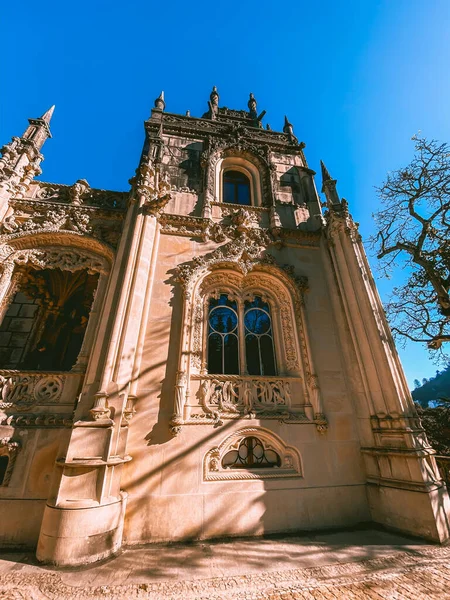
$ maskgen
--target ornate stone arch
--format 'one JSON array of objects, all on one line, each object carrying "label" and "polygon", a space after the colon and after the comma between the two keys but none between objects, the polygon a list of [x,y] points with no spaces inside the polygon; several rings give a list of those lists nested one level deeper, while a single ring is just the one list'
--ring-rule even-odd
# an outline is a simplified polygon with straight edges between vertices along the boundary
[{"label": "ornate stone arch", "polygon": [[[272,298],[277,309],[278,330],[282,336],[281,346],[284,357],[284,369],[287,385],[283,393],[285,397],[285,413],[290,405],[289,378],[296,377],[301,378],[303,390],[303,404],[298,408],[296,417],[288,417],[289,422],[302,422],[301,413],[311,422],[326,424],[323,414],[320,392],[312,361],[304,312],[304,294],[307,288],[307,281],[305,277],[296,276],[290,266],[280,267],[272,256],[264,253],[268,241],[261,238],[267,235],[262,229],[244,229],[235,239],[218,248],[205,257],[200,257],[178,267],[178,280],[182,286],[185,302],[178,379],[175,388],[175,408],[172,422],[174,435],[178,433],[181,425],[189,415],[185,408],[190,395],[190,384],[192,380],[201,380],[206,378],[204,370],[205,292],[218,286],[233,293],[242,293],[245,289],[260,290]],[[206,417],[220,423],[220,413],[211,411],[202,400]],[[243,414],[235,414],[233,418],[238,418]],[[280,375],[280,384],[284,384]],[[249,408],[248,415],[253,414]]]},{"label": "ornate stone arch", "polygon": [[246,168],[250,175],[254,196],[257,200],[256,205],[269,207],[274,204],[273,181],[275,174],[275,167],[271,161],[268,147],[260,146],[239,140],[232,142],[225,140],[210,142],[202,162],[205,169],[204,181],[205,194],[204,201],[206,212],[211,203],[220,200],[221,166],[225,160],[227,167],[231,167],[233,158],[236,158],[236,166]]},{"label": "ornate stone arch", "polygon": [[92,239],[90,244],[86,244],[86,240],[81,236],[63,232],[52,233],[48,232],[34,233],[30,235],[22,235],[10,236],[9,243],[0,244],[0,323],[17,289],[22,273],[15,267],[22,266],[32,266],[35,270],[48,269],[56,269],[73,272],[85,269],[90,274],[98,274],[99,278],[90,314],[96,317],[90,318],[77,363],[78,370],[84,370],[89,354],[89,349],[96,326],[100,305],[104,295],[113,257],[113,252],[108,246],[97,240]]},{"label": "ornate stone arch", "polygon": [[[254,480],[284,478],[298,478],[303,476],[301,456],[297,449],[284,443],[281,438],[270,430],[260,427],[244,427],[225,437],[219,445],[210,449],[205,455],[203,461],[203,478],[204,482],[239,480]],[[225,454],[232,450],[236,450],[244,439],[251,436],[259,439],[262,443],[265,449],[273,450],[280,458],[280,466],[255,470],[247,469],[235,470],[224,468],[222,462]]]}]

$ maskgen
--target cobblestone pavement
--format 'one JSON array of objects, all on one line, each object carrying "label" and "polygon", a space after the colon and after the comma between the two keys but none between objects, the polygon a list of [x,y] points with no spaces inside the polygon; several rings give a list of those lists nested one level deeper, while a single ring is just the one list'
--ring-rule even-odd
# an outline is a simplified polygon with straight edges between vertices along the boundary
[{"label": "cobblestone pavement", "polygon": [[[352,543],[352,538],[346,545],[330,536],[326,541],[297,538],[293,540],[233,542],[218,544],[201,544],[202,555],[196,554],[199,546],[180,546],[174,551],[174,547],[164,546],[132,550],[104,564],[77,570],[61,570],[46,568],[33,563],[30,555],[0,555],[0,600],[230,600],[287,600],[386,599],[391,600],[450,599],[450,547],[439,547],[411,541],[371,544],[366,547]],[[156,567],[174,560],[178,562],[177,571],[164,571]],[[245,559],[236,561],[231,558],[234,553],[246,553]],[[231,554],[218,564],[216,560],[228,548]],[[263,559],[268,551],[273,555],[275,568],[271,568],[270,555]],[[264,552],[255,560],[255,553],[262,544]],[[283,560],[279,551],[288,550],[290,555]],[[207,577],[203,575],[219,572],[221,576]],[[374,557],[360,560],[364,554]],[[311,561],[319,566],[305,566]],[[342,562],[343,555],[348,558],[348,562]],[[302,568],[288,568],[299,564]],[[302,552],[295,554],[295,548]]]}]

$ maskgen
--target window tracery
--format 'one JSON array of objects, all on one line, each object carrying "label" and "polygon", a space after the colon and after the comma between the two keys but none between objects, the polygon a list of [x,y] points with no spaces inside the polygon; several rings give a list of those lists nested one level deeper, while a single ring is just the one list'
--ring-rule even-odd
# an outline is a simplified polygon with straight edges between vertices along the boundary
[{"label": "window tracery", "polygon": [[231,295],[223,293],[209,297],[208,326],[208,336],[207,369],[209,374],[243,374],[269,376],[277,376],[270,307],[260,296],[248,293],[244,302],[241,297],[239,302]]},{"label": "window tracery", "polygon": [[203,463],[203,481],[251,480],[256,479],[293,478],[303,477],[303,473],[300,454],[296,448],[286,445],[282,439],[273,432],[261,427],[245,427],[229,435],[217,446],[212,448],[206,453]]},{"label": "window tracery", "polygon": [[270,448],[265,448],[259,438],[252,436],[243,438],[237,448],[229,450],[224,456],[222,460],[222,468],[245,469],[272,468],[281,466],[281,460],[279,454],[274,450]]}]

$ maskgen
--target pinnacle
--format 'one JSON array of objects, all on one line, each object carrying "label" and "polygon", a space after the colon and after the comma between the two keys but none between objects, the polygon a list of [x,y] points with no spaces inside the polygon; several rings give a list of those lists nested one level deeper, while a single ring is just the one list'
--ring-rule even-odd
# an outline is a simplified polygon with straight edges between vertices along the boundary
[{"label": "pinnacle", "polygon": [[49,125],[55,108],[55,105],[53,105],[42,115],[41,119],[48,125]]},{"label": "pinnacle", "polygon": [[332,178],[327,168],[322,160],[320,162],[321,165],[322,179],[323,182],[332,180]]}]

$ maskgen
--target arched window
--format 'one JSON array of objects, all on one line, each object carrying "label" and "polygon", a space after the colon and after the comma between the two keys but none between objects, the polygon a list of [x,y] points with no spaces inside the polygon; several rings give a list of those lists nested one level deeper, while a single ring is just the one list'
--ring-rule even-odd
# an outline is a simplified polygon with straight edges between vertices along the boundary
[{"label": "arched window", "polygon": [[257,296],[251,301],[246,301],[244,309],[245,340],[247,372],[251,375],[276,375],[272,327],[269,305]]},{"label": "arched window", "polygon": [[8,468],[9,460],[9,456],[5,455],[1,456],[0,457],[0,485],[4,484],[6,473]]},{"label": "arched window", "polygon": [[227,203],[250,206],[251,204],[250,181],[246,175],[240,171],[228,170],[223,173],[223,201]]},{"label": "arched window", "polygon": [[227,295],[223,294],[218,298],[210,298],[208,325],[208,368],[211,373],[220,374],[239,374],[238,314],[237,303],[229,299]]},{"label": "arched window", "polygon": [[[259,295],[238,304],[236,300],[231,300],[227,294],[222,294],[217,298],[211,298],[209,302],[208,325],[208,363],[207,367],[210,374],[242,374],[272,376],[277,375],[273,338],[272,324],[269,305]],[[239,349],[241,339],[245,346],[244,365],[240,359]]]},{"label": "arched window", "polygon": [[251,436],[243,439],[240,443],[238,448],[231,450],[225,454],[222,460],[222,468],[241,469],[273,468],[282,466],[280,456],[274,450],[265,448],[262,442],[256,437]]}]

